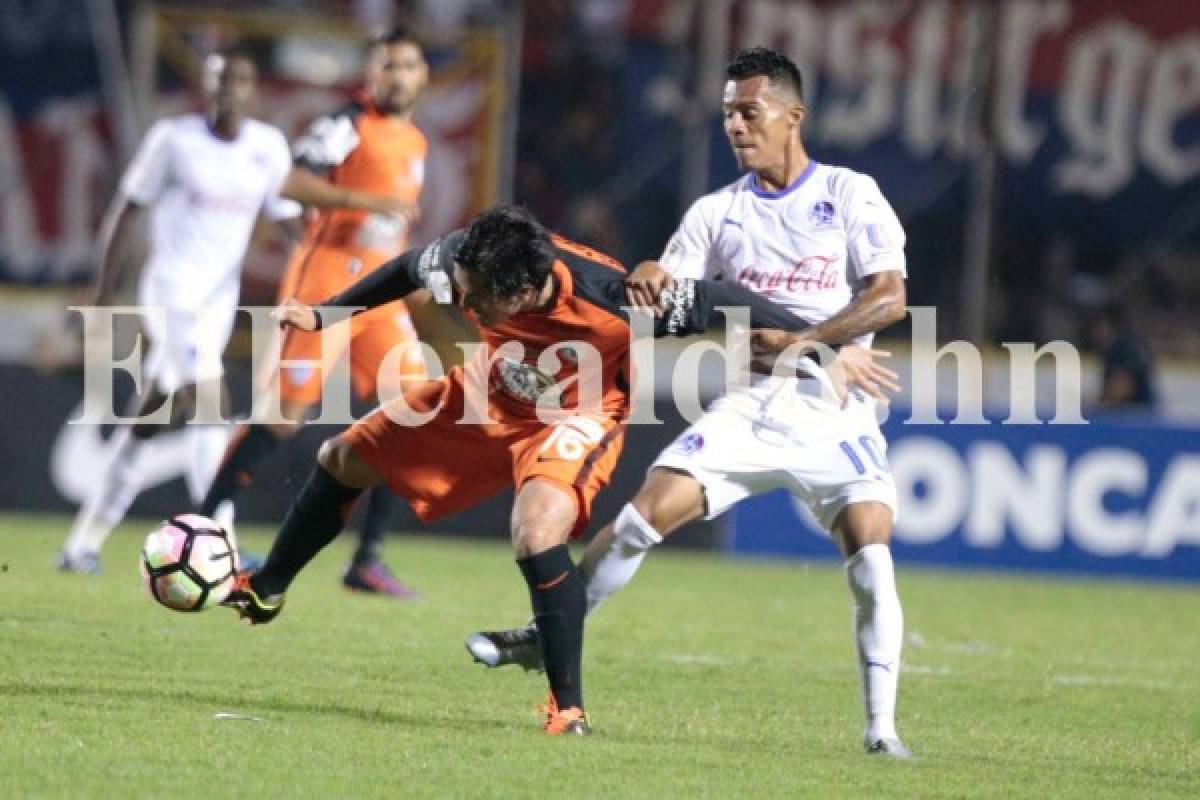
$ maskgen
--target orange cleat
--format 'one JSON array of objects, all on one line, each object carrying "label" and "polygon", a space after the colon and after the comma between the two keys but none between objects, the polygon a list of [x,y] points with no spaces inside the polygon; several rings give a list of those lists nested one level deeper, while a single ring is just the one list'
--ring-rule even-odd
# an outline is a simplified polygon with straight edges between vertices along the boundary
[{"label": "orange cleat", "polygon": [[239,571],[236,576],[234,587],[220,605],[232,608],[236,611],[241,619],[253,625],[270,623],[281,612],[284,604],[284,595],[271,596],[265,599],[259,596],[250,583],[251,572]]},{"label": "orange cleat", "polygon": [[539,707],[539,712],[545,716],[543,727],[544,732],[550,735],[591,735],[590,722],[586,714],[581,708],[575,707],[559,710],[552,693],[549,693],[545,704]]}]

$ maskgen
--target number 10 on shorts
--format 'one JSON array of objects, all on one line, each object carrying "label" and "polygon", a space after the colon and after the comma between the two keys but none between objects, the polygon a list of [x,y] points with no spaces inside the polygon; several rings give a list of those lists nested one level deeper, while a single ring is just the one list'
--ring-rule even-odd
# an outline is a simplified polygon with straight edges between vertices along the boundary
[{"label": "number 10 on shorts", "polygon": [[865,453],[875,467],[881,470],[888,471],[888,464],[882,448],[873,436],[863,435],[857,439],[857,447],[850,440],[844,440],[839,443],[840,448],[850,461],[858,475],[865,475],[867,471],[867,466],[861,453]]}]

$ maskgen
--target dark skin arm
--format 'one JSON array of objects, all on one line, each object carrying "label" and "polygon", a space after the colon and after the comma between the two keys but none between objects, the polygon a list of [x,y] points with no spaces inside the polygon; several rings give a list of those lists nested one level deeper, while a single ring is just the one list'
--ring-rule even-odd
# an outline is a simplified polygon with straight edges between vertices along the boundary
[{"label": "dark skin arm", "polygon": [[[790,346],[817,342],[830,345],[846,344],[863,335],[877,332],[904,318],[907,312],[907,298],[904,278],[901,272],[893,270],[873,274],[864,278],[864,288],[844,309],[827,320],[805,331],[795,333],[778,330],[757,330],[752,332],[751,345],[756,363],[773,362],[774,357]],[[858,386],[877,398],[882,397],[879,386],[898,392],[898,382],[894,375],[886,376],[855,359],[846,359],[841,366],[846,384]]]},{"label": "dark skin arm", "polygon": [[845,308],[827,320],[805,331],[794,333],[771,330],[755,331],[755,352],[778,352],[792,343],[817,342],[831,345],[846,344],[863,335],[877,332],[904,318],[907,313],[907,298],[904,278],[899,271],[885,271],[868,276],[863,280],[864,288]]},{"label": "dark skin arm", "polygon": [[132,202],[119,194],[113,201],[107,213],[100,232],[100,263],[98,272],[87,304],[95,306],[108,304],[116,290],[128,262],[133,259],[136,242],[145,211],[143,207]]}]

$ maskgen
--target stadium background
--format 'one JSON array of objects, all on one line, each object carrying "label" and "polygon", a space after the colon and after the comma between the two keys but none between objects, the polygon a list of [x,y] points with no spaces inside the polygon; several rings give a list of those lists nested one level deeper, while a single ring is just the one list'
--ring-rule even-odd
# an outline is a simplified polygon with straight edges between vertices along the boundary
[{"label": "stadium background", "polygon": [[[364,31],[400,17],[414,20],[431,41],[436,81],[417,118],[433,139],[424,236],[446,229],[493,199],[511,197],[530,206],[552,226],[632,262],[657,254],[690,200],[736,175],[716,114],[721,65],[735,47],[762,42],[784,48],[803,66],[809,87],[808,145],[814,157],[875,175],[909,231],[910,304],[938,307],[940,337],[971,340],[985,351],[983,399],[990,418],[1004,418],[1009,403],[1004,342],[1066,339],[1087,350],[1086,320],[1100,307],[1119,302],[1156,359],[1159,403],[1136,413],[1089,413],[1089,426],[903,425],[905,397],[898,401],[888,430],[905,510],[896,545],[899,558],[981,566],[1016,566],[1200,580],[1200,269],[1200,8],[1167,0],[979,3],[921,0],[905,3],[656,0],[353,2],[160,3],[99,0],[13,0],[0,9],[0,281],[1,509],[66,511],[82,489],[69,476],[99,454],[97,431],[60,427],[80,399],[66,308],[91,276],[95,229],[126,159],[153,118],[186,108],[199,54],[235,38],[252,44],[265,67],[262,115],[293,133],[351,84],[358,69],[353,43]],[[684,542],[757,554],[833,556],[832,546],[802,528],[785,499],[749,503],[731,520],[698,529]],[[648,460],[680,427],[663,405],[667,423],[633,438],[600,519],[635,486]],[[284,255],[268,236],[247,261],[243,303],[270,303]],[[323,432],[315,429],[262,477],[260,486],[296,487]],[[502,537],[508,512],[503,499],[440,527],[463,534]],[[186,505],[182,487],[172,482],[140,498],[133,513],[151,517]],[[290,495],[258,491],[246,498],[246,519],[278,520]],[[231,380],[243,410],[248,383],[248,340],[240,335],[230,348]],[[1085,358],[1084,397],[1096,396],[1100,361]],[[908,328],[888,332],[904,373]],[[938,376],[945,403],[955,403],[953,375]],[[456,331],[425,320],[441,342]],[[658,363],[667,384],[670,358]]]}]

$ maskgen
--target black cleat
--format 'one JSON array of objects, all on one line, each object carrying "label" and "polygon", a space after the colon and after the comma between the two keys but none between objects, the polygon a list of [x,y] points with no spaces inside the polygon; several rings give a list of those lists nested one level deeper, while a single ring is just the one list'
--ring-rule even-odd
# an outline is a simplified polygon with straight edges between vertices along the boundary
[{"label": "black cleat", "polygon": [[251,572],[239,571],[235,579],[235,585],[221,605],[234,609],[242,619],[253,625],[269,623],[281,613],[284,603],[284,595],[275,595],[264,599],[260,597],[250,584]]},{"label": "black cleat", "polygon": [[540,640],[536,626],[531,624],[527,627],[507,630],[478,632],[468,637],[465,643],[466,648],[475,661],[491,668],[501,667],[511,664],[519,665],[527,671],[544,671]]}]

